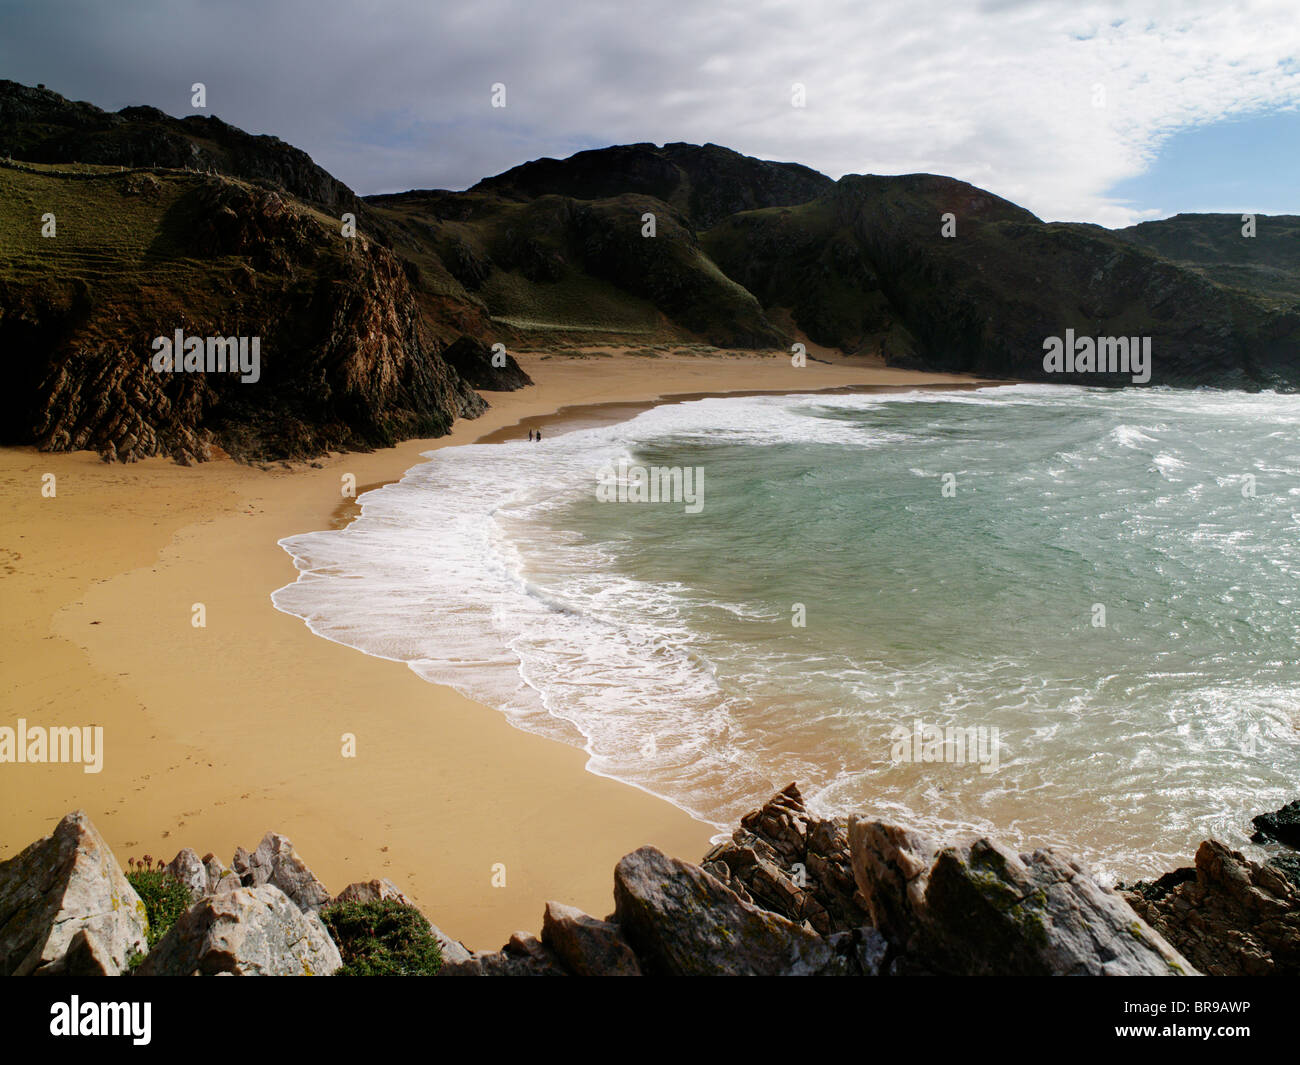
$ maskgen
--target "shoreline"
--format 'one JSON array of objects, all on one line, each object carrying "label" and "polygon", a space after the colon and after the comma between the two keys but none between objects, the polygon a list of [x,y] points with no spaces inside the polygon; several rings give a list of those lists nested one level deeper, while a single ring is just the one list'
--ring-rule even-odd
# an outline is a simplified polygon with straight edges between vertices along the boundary
[{"label": "shoreline", "polygon": [[[93,453],[45,454],[30,448],[0,448],[0,476],[16,519],[4,559],[6,672],[12,679],[2,717],[49,725],[104,725],[105,770],[84,775],[79,766],[4,765],[0,855],[8,858],[75,808],[86,808],[122,861],[148,853],[169,858],[184,845],[225,858],[238,846],[252,847],[268,828],[285,833],[334,893],[355,879],[392,878],[444,931],[476,948],[496,948],[514,929],[533,927],[547,898],[604,914],[611,905],[609,870],[621,855],[646,843],[693,860],[704,854],[714,829],[650,793],[587,770],[585,751],[517,729],[504,715],[384,660],[316,636],[297,618],[274,609],[269,596],[298,573],[278,540],[331,525],[355,500],[340,500],[340,476],[350,472],[362,491],[400,477],[430,451],[574,418],[574,409],[622,415],[681,397],[859,388],[978,384],[968,378],[849,363],[792,368],[784,358],[700,356],[603,360],[598,374],[583,357],[527,357],[520,359],[538,384],[515,393],[488,393],[491,408],[477,420],[458,422],[446,437],[409,441],[379,452],[332,455],[318,463],[260,469],[220,459],[187,469],[161,458],[125,466],[103,464]],[[343,734],[356,735],[358,758],[341,757]],[[39,493],[43,473],[58,477],[55,499]],[[505,865],[506,887],[492,887],[493,869]],[[201,602],[206,626],[191,624]]]}]

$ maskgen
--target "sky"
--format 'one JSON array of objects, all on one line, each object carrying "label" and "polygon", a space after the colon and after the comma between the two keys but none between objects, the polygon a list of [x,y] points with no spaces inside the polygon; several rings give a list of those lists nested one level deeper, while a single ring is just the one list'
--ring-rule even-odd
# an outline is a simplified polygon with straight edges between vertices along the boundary
[{"label": "sky", "polygon": [[[362,195],[419,188],[459,188],[530,159],[619,143],[712,142],[764,158],[800,162],[828,174],[932,172],[964,179],[1023,205],[1045,219],[1093,222],[1114,227],[1191,210],[1300,214],[1300,15],[1296,0],[1183,0],[1113,3],[1065,0],[607,0],[390,0],[0,0],[0,77],[50,88],[109,110],[145,103],[175,115],[192,114],[192,83],[205,84],[208,113],[255,133],[271,133],[297,146]],[[494,85],[505,85],[505,107],[492,107]]]}]

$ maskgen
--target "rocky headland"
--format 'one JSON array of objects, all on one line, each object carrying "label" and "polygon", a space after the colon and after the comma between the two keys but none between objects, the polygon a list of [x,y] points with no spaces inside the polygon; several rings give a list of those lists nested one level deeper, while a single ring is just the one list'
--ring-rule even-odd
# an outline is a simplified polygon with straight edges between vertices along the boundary
[{"label": "rocky headland", "polygon": [[793,783],[744,818],[733,834],[695,865],[646,846],[620,859],[614,871],[614,912],[601,919],[559,902],[546,903],[539,934],[517,931],[500,950],[472,952],[434,925],[388,879],[354,883],[332,896],[282,834],[268,832],[252,852],[239,849],[228,864],[185,848],[168,863],[131,859],[126,873],[83,811],[70,813],[55,830],[0,866],[0,975],[444,975],[1295,975],[1300,973],[1300,855],[1286,853],[1257,864],[1211,840],[1201,845],[1193,867],[1126,888],[1106,888],[1083,866],[1050,849],[1020,855],[988,837],[943,843],[906,828],[867,817],[822,820],[809,813]]}]

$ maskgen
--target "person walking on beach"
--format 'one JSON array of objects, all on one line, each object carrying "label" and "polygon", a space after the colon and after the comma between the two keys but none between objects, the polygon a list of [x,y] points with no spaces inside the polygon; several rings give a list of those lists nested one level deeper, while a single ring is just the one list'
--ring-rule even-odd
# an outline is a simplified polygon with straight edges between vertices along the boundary
[{"label": "person walking on beach", "polygon": [[534,438],[533,437],[533,431],[530,427],[529,431],[528,438],[530,442],[532,442]]},{"label": "person walking on beach", "polygon": [[536,431],[536,442],[540,442],[542,435],[540,428]]}]

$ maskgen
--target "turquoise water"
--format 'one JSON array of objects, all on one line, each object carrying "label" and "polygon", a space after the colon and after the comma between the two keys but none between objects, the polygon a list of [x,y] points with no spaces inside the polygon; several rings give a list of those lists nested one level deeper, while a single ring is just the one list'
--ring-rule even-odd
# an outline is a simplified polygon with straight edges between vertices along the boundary
[{"label": "turquoise water", "polygon": [[[1136,875],[1188,857],[1206,834],[1243,846],[1251,815],[1295,796],[1300,782],[1300,670],[1296,659],[1300,548],[1300,399],[1273,395],[1020,386],[965,392],[711,400],[659,408],[622,425],[565,434],[540,444],[487,445],[439,451],[398,485],[364,496],[365,516],[343,533],[316,533],[284,542],[305,574],[275,600],[326,636],[390,657],[507,711],[521,726],[584,745],[595,771],[630,781],[722,826],[793,778],[822,811],[876,813],[936,831],[992,830],[1021,846],[1060,845],[1116,875]],[[621,460],[636,466],[702,470],[702,506],[599,501],[600,471]],[[981,730],[997,759],[903,760],[897,741],[922,725]]]}]

